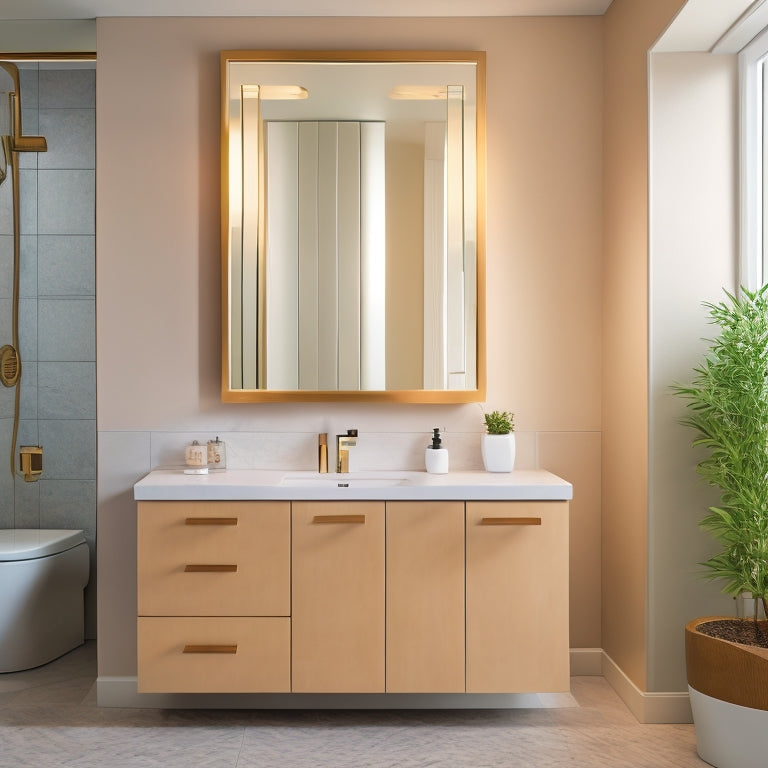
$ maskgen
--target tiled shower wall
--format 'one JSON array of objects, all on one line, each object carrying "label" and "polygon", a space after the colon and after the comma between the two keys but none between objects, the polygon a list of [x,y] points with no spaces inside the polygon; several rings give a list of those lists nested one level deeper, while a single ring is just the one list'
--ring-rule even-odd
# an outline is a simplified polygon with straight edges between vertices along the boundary
[{"label": "tiled shower wall", "polygon": [[[95,63],[18,63],[21,75],[22,133],[46,137],[48,152],[21,154],[21,257],[19,331],[22,366],[20,417],[15,464],[18,471],[18,444],[43,446],[43,472],[38,482],[26,483],[19,474],[12,479],[9,466],[15,392],[0,386],[0,528],[84,528],[91,552],[91,581],[86,593],[86,636],[95,637],[96,439],[95,332]],[[0,187],[0,345],[11,342],[13,274],[12,201],[10,176]],[[10,82],[0,71],[1,90],[7,90]]]}]

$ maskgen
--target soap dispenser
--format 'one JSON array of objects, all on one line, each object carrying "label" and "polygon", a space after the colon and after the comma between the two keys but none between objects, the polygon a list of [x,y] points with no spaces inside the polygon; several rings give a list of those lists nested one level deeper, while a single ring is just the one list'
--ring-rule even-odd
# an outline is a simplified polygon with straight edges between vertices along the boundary
[{"label": "soap dispenser", "polygon": [[441,446],[441,440],[439,428],[433,428],[432,444],[425,449],[425,456],[426,472],[436,474],[443,474],[448,473],[449,465],[448,451]]}]

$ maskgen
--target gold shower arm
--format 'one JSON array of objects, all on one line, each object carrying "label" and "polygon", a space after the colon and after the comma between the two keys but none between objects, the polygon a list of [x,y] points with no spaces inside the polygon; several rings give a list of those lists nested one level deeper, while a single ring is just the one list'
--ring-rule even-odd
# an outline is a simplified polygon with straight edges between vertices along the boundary
[{"label": "gold shower arm", "polygon": [[39,136],[13,136],[10,141],[11,151],[22,152],[43,152],[47,151],[47,143],[45,137]]}]

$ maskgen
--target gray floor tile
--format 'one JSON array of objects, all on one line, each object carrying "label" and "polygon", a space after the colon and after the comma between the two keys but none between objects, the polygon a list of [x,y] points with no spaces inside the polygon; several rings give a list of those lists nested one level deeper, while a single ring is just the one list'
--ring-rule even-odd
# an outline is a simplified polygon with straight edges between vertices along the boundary
[{"label": "gray floor tile", "polygon": [[692,725],[639,725],[603,678],[572,678],[572,692],[580,706],[548,709],[443,711],[324,711],[174,710],[102,708],[94,706],[95,643],[89,642],[57,661],[34,670],[0,676],[0,768],[58,768],[70,766],[80,768],[366,768],[682,768],[707,768],[696,754],[694,730]]}]

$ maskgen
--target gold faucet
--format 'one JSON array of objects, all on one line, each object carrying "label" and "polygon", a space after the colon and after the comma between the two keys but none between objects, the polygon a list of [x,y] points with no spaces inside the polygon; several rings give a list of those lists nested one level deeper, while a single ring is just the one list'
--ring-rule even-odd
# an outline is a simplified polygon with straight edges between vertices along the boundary
[{"label": "gold faucet", "polygon": [[327,433],[320,433],[318,436],[318,473],[328,473],[328,468],[327,437]]},{"label": "gold faucet", "polygon": [[337,473],[349,473],[349,448],[357,445],[358,430],[354,429],[348,429],[346,434],[342,435],[336,435],[337,460],[336,465],[336,469]]}]

